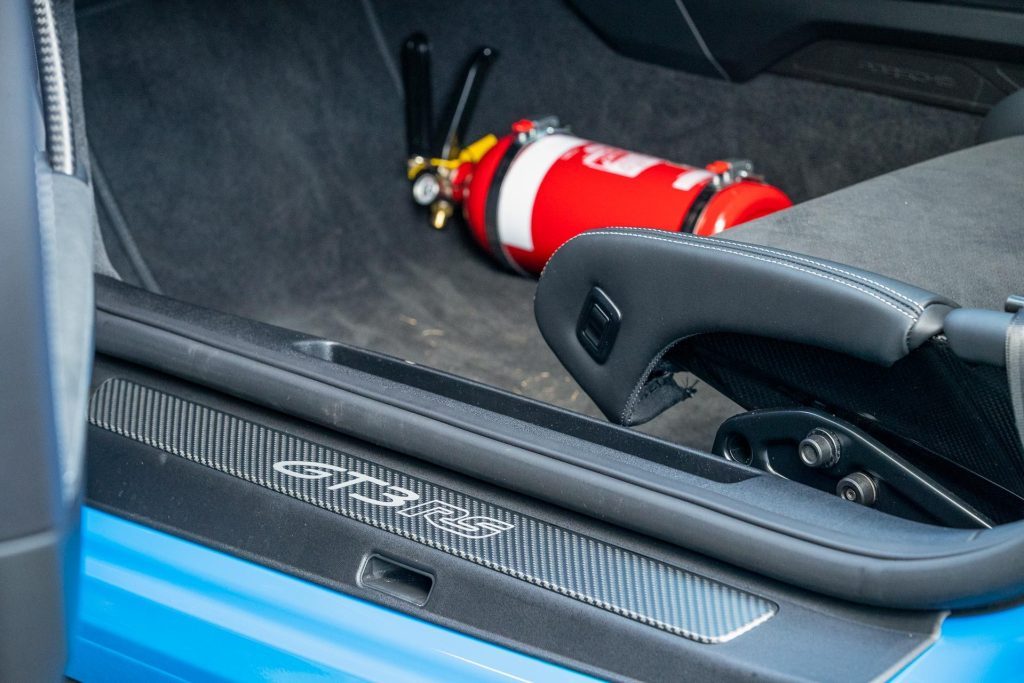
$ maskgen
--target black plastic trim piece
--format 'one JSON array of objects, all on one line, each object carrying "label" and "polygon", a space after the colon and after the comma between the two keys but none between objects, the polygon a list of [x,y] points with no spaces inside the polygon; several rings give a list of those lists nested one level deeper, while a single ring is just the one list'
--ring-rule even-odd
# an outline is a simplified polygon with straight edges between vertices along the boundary
[{"label": "black plastic trim piece", "polygon": [[357,584],[361,587],[378,591],[420,607],[427,605],[435,578],[431,573],[417,569],[399,561],[393,560],[376,553],[370,553],[364,560],[358,572]]},{"label": "black plastic trim piece", "polygon": [[845,41],[825,40],[813,43],[783,59],[772,67],[772,72],[835,84],[974,113],[983,114],[1009,94],[1015,92],[1024,75],[1024,67],[981,59],[962,58],[939,53]]},{"label": "black plastic trim piece", "polygon": [[980,309],[958,309],[950,312],[944,323],[944,333],[953,352],[965,361],[990,365],[996,367],[1005,367],[1006,359],[1005,345],[1007,329],[1013,318],[1013,314],[1003,312]]},{"label": "black plastic trim piece", "polygon": [[[236,416],[261,427],[347,453],[366,461],[619,547],[765,597],[780,607],[774,618],[728,642],[711,646],[682,638],[580,602],[434,548],[231,475],[99,428],[90,428],[88,504],[314,582],[459,631],[610,680],[824,680],[840,669],[856,680],[882,680],[897,671],[934,640],[944,614],[880,610],[824,598],[734,568],[727,565],[558,508],[367,443],[151,371],[99,357],[93,386],[118,378],[149,386],[178,398]],[[358,576],[366,556],[376,554],[434,576],[428,603],[421,607],[358,585]]]},{"label": "black plastic trim piece", "polygon": [[[862,508],[853,518],[837,499],[732,463],[444,375],[341,345],[332,347],[386,370],[404,366],[406,371],[448,392],[460,386],[463,399],[438,400],[438,394],[309,356],[294,348],[297,343],[321,342],[307,336],[187,305],[101,278],[98,282],[97,348],[104,353],[166,372],[481,479],[813,590],[859,602],[916,609],[977,606],[1015,597],[1024,589],[1019,558],[1024,550],[1024,525],[1017,523],[979,532],[931,527]],[[698,475],[710,459],[718,464],[710,470],[744,473],[741,481],[721,484]],[[633,448],[645,453],[645,444],[654,455],[676,452],[678,469],[630,454]],[[487,403],[511,406],[508,411],[487,411],[478,406]],[[621,450],[601,445],[620,435]],[[802,522],[812,508],[817,523]],[[537,421],[525,421],[516,414],[532,414]]]},{"label": "black plastic trim piece", "polygon": [[[715,0],[684,0],[687,13],[715,59],[733,80],[747,80],[802,47],[824,38],[895,46],[1016,63],[1024,63],[1024,12],[1003,8],[966,6],[951,2],[921,2],[917,0],[860,0],[853,2],[810,0],[735,0],[725,3]],[[652,0],[639,9],[635,4],[609,0],[570,0],[571,6],[613,47],[627,56],[705,75],[715,74],[683,20],[675,0]]]},{"label": "black plastic trim piece", "polygon": [[583,303],[576,327],[576,335],[579,342],[597,363],[603,364],[611,352],[622,318],[620,310],[602,289],[594,286]]},{"label": "black plastic trim piece", "polygon": [[90,424],[363,523],[647,625],[700,643],[726,643],[768,621],[779,608],[764,598],[546,522],[395,469],[276,430],[127,379],[110,378],[94,390],[90,407]]}]

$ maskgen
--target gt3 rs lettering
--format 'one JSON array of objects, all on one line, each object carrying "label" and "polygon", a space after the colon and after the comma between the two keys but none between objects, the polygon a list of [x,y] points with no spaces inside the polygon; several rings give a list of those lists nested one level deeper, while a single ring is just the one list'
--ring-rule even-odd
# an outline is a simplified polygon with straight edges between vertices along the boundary
[{"label": "gt3 rs lettering", "polygon": [[312,480],[326,478],[338,473],[344,473],[348,471],[344,468],[333,465],[304,461],[281,461],[273,464],[274,470],[293,477]]},{"label": "gt3 rs lettering", "polygon": [[[275,462],[272,469],[282,474],[299,479],[314,480],[337,478],[342,480],[327,486],[328,491],[344,490],[362,484],[373,490],[375,497],[354,491],[346,491],[348,496],[374,506],[398,508],[420,500],[421,496],[410,489],[395,485],[385,480],[332,464],[295,460]],[[495,518],[479,515],[471,515],[469,510],[438,500],[432,500],[398,510],[398,514],[411,518],[420,517],[436,528],[465,538],[476,539],[488,538],[512,529],[515,525]]]},{"label": "gt3 rs lettering", "polygon": [[366,503],[384,507],[398,507],[410,502],[419,500],[420,496],[415,492],[405,488],[393,485],[386,481],[332,464],[290,460],[275,463],[273,467],[275,471],[297,478],[313,480],[341,476],[347,477],[342,481],[328,486],[328,490],[338,490],[361,484],[371,484],[380,497],[374,498],[355,492],[348,493],[351,497]]},{"label": "gt3 rs lettering", "polygon": [[385,507],[397,507],[419,499],[419,495],[408,489],[392,485],[385,481],[358,472],[348,471],[349,479],[328,487],[328,490],[336,490],[362,483],[369,483],[381,488],[381,495],[385,497],[385,500],[369,498],[355,492],[348,494],[353,498],[368,503]]},{"label": "gt3 rs lettering", "polygon": [[466,538],[479,539],[490,537],[514,528],[513,524],[487,516],[471,515],[469,510],[438,500],[433,500],[421,504],[399,510],[398,514],[408,517],[421,517],[432,526]]}]

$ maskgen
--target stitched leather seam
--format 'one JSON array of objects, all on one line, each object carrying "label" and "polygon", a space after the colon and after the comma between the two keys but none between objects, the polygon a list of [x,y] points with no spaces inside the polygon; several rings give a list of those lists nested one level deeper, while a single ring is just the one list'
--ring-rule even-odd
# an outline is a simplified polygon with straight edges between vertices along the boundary
[{"label": "stitched leather seam", "polygon": [[688,240],[676,240],[628,232],[617,232],[610,230],[598,230],[593,232],[583,233],[591,236],[606,235],[623,236],[651,240],[727,253],[788,268],[837,283],[865,294],[881,302],[916,324],[918,318],[904,310],[894,303],[885,298],[880,294],[840,278],[806,268],[784,261],[711,244],[707,238],[696,238],[692,241]]},{"label": "stitched leather seam", "polygon": [[646,380],[654,369],[669,350],[681,340],[677,339],[662,349],[646,368],[642,375],[640,380],[635,386],[620,415],[620,423],[624,425],[627,423],[627,419],[631,416],[643,388],[646,384]]},{"label": "stitched leather seam", "polygon": [[[877,292],[883,296],[891,296],[907,302],[921,314],[924,310],[924,305],[889,287],[865,276],[850,272],[836,267],[794,254],[789,254],[757,245],[751,245],[743,243],[735,243],[740,247],[757,251],[761,253],[771,254],[779,258],[803,262],[815,268],[830,270],[856,280],[865,285],[877,287],[885,292]],[[695,239],[706,240],[708,237],[694,237],[648,228],[618,226],[610,227],[606,229],[584,232],[569,239],[554,252],[542,269],[540,277],[543,277],[548,265],[557,253],[575,239],[600,232],[611,232],[615,230],[631,230],[639,232],[619,232],[614,234],[644,237],[640,232],[645,231],[664,233],[676,237],[677,241],[688,243],[686,239]],[[666,239],[662,241],[672,242],[673,240]]]},{"label": "stitched leather seam", "polygon": [[[920,314],[924,309],[924,305],[881,283],[864,276],[838,268],[811,258],[754,245],[744,243],[730,242],[729,248],[739,251],[749,250],[790,261],[798,261],[818,270],[826,270],[843,275],[853,280],[857,283],[874,290],[880,295],[902,300],[896,303],[901,306],[907,306],[917,310]],[[694,240],[707,240],[708,237],[691,236],[679,233],[667,233],[679,241],[688,243]],[[635,230],[639,232],[620,233],[641,236],[643,232],[652,230],[643,228],[612,228],[616,229]],[[654,230],[663,236],[667,236],[665,231]],[[711,238],[713,242],[721,243],[721,239]]]},{"label": "stitched leather seam", "polygon": [[742,248],[754,250],[763,253],[774,255],[780,258],[807,263],[813,267],[829,270],[884,290],[892,296],[907,302],[920,311],[924,308],[923,304],[883,284],[864,276],[835,267],[818,261],[793,254],[789,254],[760,246],[743,243],[739,243]]}]

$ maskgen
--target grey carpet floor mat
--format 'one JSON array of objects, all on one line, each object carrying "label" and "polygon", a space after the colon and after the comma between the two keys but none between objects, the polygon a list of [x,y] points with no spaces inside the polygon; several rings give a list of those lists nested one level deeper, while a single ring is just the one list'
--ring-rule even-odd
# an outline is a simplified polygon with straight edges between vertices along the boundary
[{"label": "grey carpet floor mat", "polygon": [[[90,144],[136,242],[163,292],[179,299],[374,349],[592,415],[599,414],[540,339],[532,314],[533,281],[500,272],[471,242],[460,224],[437,233],[410,203],[404,173],[401,96],[393,59],[402,38],[416,28],[428,32],[434,44],[435,82],[443,92],[467,51],[484,42],[502,52],[478,109],[472,133],[503,131],[516,118],[554,113],[582,136],[696,165],[724,157],[750,157],[767,177],[799,201],[973,143],[978,117],[836,87],[769,75],[741,84],[728,84],[626,59],[608,48],[556,0],[519,3],[443,0],[289,1],[137,0],[84,5],[79,12],[80,46]],[[644,427],[646,432],[707,448],[721,419],[740,409],[703,386],[695,397]],[[116,265],[128,271],[115,243],[110,249]]]}]

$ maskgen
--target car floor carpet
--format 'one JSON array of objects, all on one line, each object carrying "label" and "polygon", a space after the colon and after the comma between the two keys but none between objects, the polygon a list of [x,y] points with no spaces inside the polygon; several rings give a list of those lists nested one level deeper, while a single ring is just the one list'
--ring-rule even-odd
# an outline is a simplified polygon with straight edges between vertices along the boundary
[{"label": "car floor carpet", "polygon": [[[980,120],[974,116],[827,85],[766,74],[740,85],[694,76],[622,57],[603,44],[567,7],[554,0],[514,3],[461,0],[372,0],[339,2],[246,0],[139,0],[82,5],[79,14],[80,47],[90,145],[134,241],[165,295],[384,352],[588,414],[599,414],[542,341],[531,313],[535,281],[499,271],[457,222],[441,232],[433,230],[409,199],[404,164],[401,94],[394,59],[403,36],[419,28],[432,37],[438,101],[469,50],[486,42],[500,51],[470,132],[502,132],[519,117],[557,114],[581,136],[695,165],[730,157],[751,158],[766,177],[800,201],[972,143]],[[646,432],[707,449],[720,421],[740,409],[702,385],[695,397],[644,427]],[[130,281],[130,267],[112,246],[112,258]]]}]

